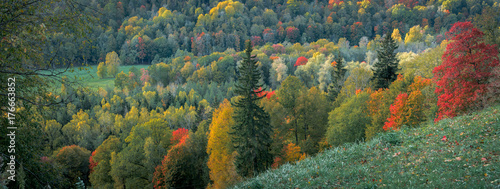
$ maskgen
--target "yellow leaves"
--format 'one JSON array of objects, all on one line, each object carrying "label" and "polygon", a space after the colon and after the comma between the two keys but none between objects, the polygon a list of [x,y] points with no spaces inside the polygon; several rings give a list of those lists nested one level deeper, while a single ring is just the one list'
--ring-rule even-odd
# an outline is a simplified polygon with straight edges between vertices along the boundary
[{"label": "yellow leaves", "polygon": [[235,123],[232,117],[234,110],[231,106],[230,102],[225,98],[223,102],[214,112],[212,122],[209,127],[209,132],[207,148],[207,152],[209,155],[209,159],[207,164],[210,171],[210,179],[214,182],[212,186],[214,188],[224,188],[228,186],[236,180],[237,180],[235,167],[233,163],[234,158],[230,134],[232,130],[232,127]]},{"label": "yellow leaves", "polygon": [[406,35],[405,38],[405,45],[406,45],[411,42],[417,42],[421,40],[423,36],[423,29],[418,25],[411,27],[410,30]]},{"label": "yellow leaves", "polygon": [[395,28],[393,31],[393,33],[391,35],[392,38],[398,42],[401,42],[402,40],[402,38],[400,32],[398,28]]}]

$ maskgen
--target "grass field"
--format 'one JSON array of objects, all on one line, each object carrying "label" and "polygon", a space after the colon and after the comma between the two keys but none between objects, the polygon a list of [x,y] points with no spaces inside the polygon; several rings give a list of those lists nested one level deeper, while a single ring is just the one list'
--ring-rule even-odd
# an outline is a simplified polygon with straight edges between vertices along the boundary
[{"label": "grass field", "polygon": [[500,105],[486,110],[457,118],[443,120],[436,124],[428,123],[419,128],[409,129],[403,129],[397,132],[383,134],[370,141],[356,144],[348,144],[328,150],[314,157],[308,158],[294,165],[286,164],[275,170],[271,170],[238,184],[235,188],[379,188],[500,188],[500,182]]},{"label": "grass field", "polygon": [[[73,72],[67,72],[63,74],[67,76],[67,77],[71,79],[75,79],[75,78],[79,81],[80,81],[85,85],[89,86],[92,88],[98,88],[100,87],[105,88],[107,87],[114,88],[114,78],[108,75],[108,77],[102,79],[98,78],[96,73],[97,71],[97,65],[92,65],[94,66],[84,67],[75,67]],[[130,68],[135,67],[140,70],[141,68],[145,68],[145,69],[150,65],[135,65],[131,66],[120,66],[118,72],[119,74],[122,70],[124,73],[128,73]]]}]

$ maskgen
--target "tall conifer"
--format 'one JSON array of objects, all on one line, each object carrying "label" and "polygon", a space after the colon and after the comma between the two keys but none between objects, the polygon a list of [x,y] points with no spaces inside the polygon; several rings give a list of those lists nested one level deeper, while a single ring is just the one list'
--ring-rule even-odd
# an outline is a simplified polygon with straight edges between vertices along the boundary
[{"label": "tall conifer", "polygon": [[251,55],[252,49],[251,43],[247,41],[245,53],[242,64],[239,69],[240,73],[236,87],[235,92],[240,97],[232,104],[235,108],[235,113],[234,118],[236,123],[233,130],[234,144],[238,154],[235,161],[237,172],[243,177],[253,176],[267,169],[272,163],[272,156],[270,152],[271,139],[270,134],[272,130],[269,123],[269,114],[261,107],[257,105],[257,101],[263,98],[256,95],[262,91],[262,84],[258,82],[261,78],[261,74],[254,56]]},{"label": "tall conifer", "polygon": [[388,88],[391,83],[397,79],[398,63],[394,50],[398,48],[398,46],[395,41],[390,34],[386,34],[382,41],[381,48],[377,50],[378,56],[378,62],[373,65],[373,70],[374,74],[372,79],[374,86],[375,90],[382,88]]},{"label": "tall conifer", "polygon": [[335,60],[336,64],[334,66],[334,70],[332,74],[333,80],[328,89],[328,97],[333,103],[340,92],[341,88],[342,88],[347,70],[343,62],[343,57],[339,54]]}]

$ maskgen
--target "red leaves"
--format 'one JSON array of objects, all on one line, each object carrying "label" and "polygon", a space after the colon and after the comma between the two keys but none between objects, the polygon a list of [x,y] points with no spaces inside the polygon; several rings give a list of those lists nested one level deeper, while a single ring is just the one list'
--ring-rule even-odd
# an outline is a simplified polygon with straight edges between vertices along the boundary
[{"label": "red leaves", "polygon": [[184,128],[180,128],[172,132],[171,144],[176,144],[184,142],[186,137],[188,136],[188,130]]},{"label": "red leaves", "polygon": [[399,129],[400,125],[401,127],[402,115],[403,109],[408,99],[408,94],[406,93],[401,93],[396,97],[395,102],[391,105],[390,106],[391,117],[388,118],[383,127],[384,130],[392,129],[394,130]]},{"label": "red leaves", "polygon": [[256,91],[256,95],[259,97],[266,96],[267,99],[270,99],[275,93],[275,91],[263,91],[261,86],[258,90],[254,90],[255,93]]},{"label": "red leaves", "polygon": [[286,31],[286,35],[287,37],[292,43],[297,42],[298,39],[300,35],[300,32],[298,28],[292,26],[288,26],[290,27],[287,27]]},{"label": "red leaves", "polygon": [[456,22],[453,26],[446,34],[447,38],[452,40],[442,57],[444,63],[434,69],[434,76],[437,86],[435,91],[438,95],[438,106],[439,108],[436,122],[446,117],[453,117],[475,108],[481,108],[486,102],[482,101],[491,85],[488,80],[495,75],[493,71],[499,64],[496,46],[486,44],[482,41],[483,33],[476,28],[469,22]]},{"label": "red leaves", "polygon": [[94,172],[93,171],[93,169],[96,165],[97,167],[98,162],[94,161],[93,157],[95,156],[97,150],[96,150],[92,152],[92,154],[89,159],[89,165],[90,173]]},{"label": "red leaves", "polygon": [[299,57],[294,65],[295,67],[303,65],[306,65],[308,61],[308,59],[303,56],[302,56],[300,57]]}]

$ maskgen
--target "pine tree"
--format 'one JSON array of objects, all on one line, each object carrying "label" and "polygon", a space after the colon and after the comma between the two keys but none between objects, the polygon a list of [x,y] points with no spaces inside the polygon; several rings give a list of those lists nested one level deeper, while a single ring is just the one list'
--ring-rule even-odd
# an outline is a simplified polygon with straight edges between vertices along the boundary
[{"label": "pine tree", "polygon": [[343,61],[343,57],[339,54],[334,63],[334,70],[332,75],[333,79],[332,83],[329,85],[328,90],[328,98],[333,102],[336,98],[340,92],[340,91],[345,80],[345,75],[347,71],[345,68]]},{"label": "pine tree", "polygon": [[247,41],[245,53],[240,69],[240,74],[235,92],[241,97],[232,104],[235,108],[234,119],[236,123],[233,127],[234,144],[238,154],[235,161],[238,174],[244,177],[253,176],[267,169],[272,163],[272,156],[270,152],[271,139],[270,134],[272,130],[269,123],[270,119],[269,114],[261,107],[257,105],[257,101],[265,96],[258,97],[258,94],[265,90],[259,82],[261,75],[255,57],[251,55],[252,49],[250,41]]},{"label": "pine tree", "polygon": [[377,56],[379,61],[373,65],[374,75],[372,79],[374,86],[375,90],[382,88],[387,88],[391,83],[397,79],[398,63],[394,50],[398,48],[398,46],[390,34],[386,34],[382,41],[381,49],[377,50],[378,55]]}]

